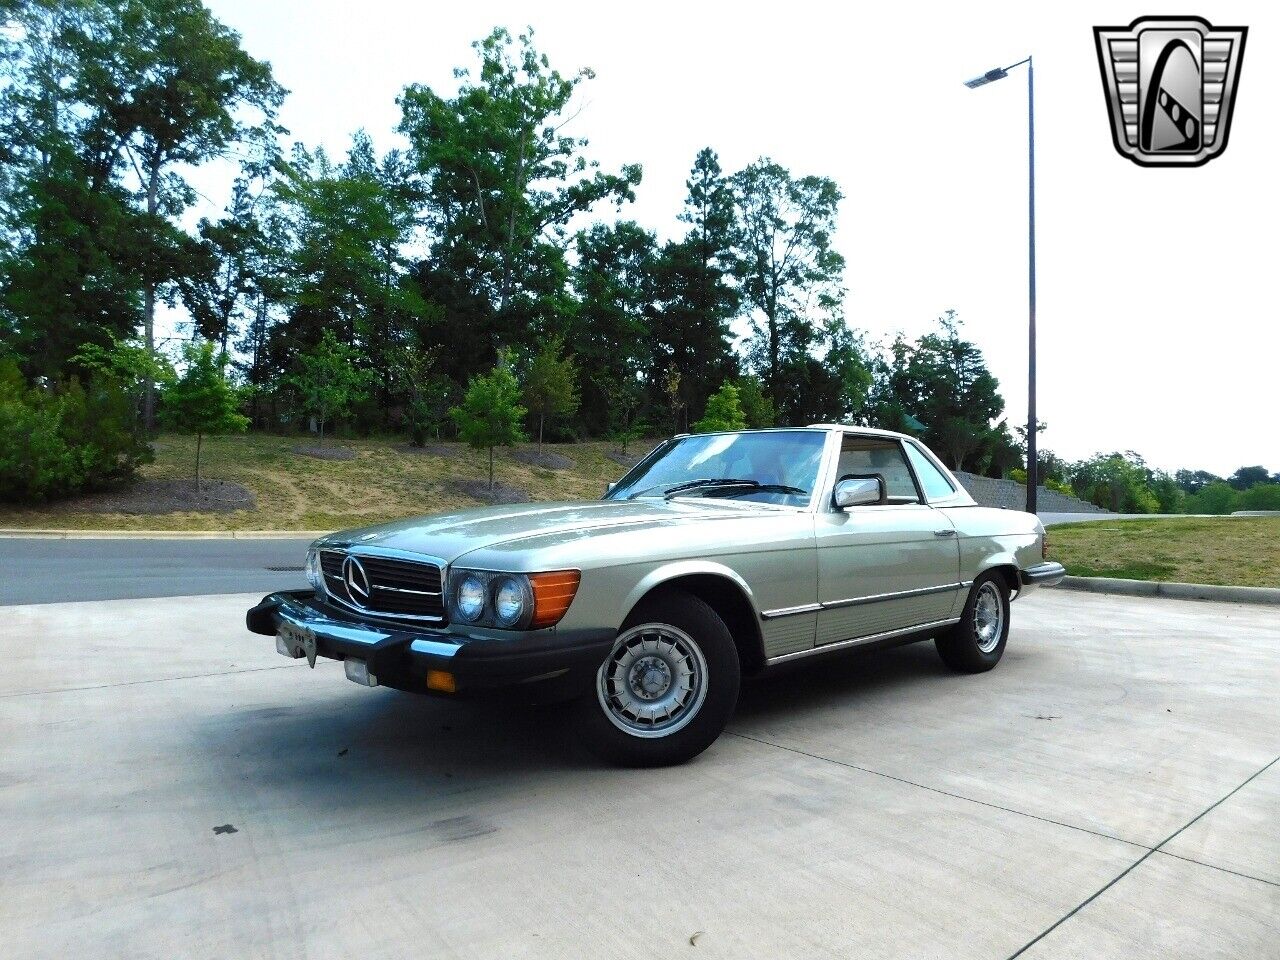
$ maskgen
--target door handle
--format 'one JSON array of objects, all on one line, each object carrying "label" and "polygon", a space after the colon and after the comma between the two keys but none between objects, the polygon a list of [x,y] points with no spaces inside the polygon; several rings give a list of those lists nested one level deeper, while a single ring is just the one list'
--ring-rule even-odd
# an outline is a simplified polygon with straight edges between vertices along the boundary
[{"label": "door handle", "polygon": [[946,528],[948,529],[935,530],[934,535],[938,537],[947,537],[955,535],[956,531],[952,528]]}]

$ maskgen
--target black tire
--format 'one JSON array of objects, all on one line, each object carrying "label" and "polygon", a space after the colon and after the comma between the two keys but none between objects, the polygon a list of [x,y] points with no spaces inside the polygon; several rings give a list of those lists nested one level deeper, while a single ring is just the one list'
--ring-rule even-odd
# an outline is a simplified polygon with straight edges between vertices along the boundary
[{"label": "black tire", "polygon": [[[597,671],[592,692],[579,700],[577,707],[579,729],[586,746],[599,757],[615,764],[633,767],[653,767],[681,764],[700,754],[718,738],[732,714],[738,698],[741,670],[736,647],[725,623],[707,603],[685,592],[665,591],[642,600],[620,629],[616,643]],[[680,706],[666,719],[644,729],[644,713],[626,714],[626,705],[657,709],[678,699],[685,688],[676,674],[690,684],[685,706]],[[622,687],[620,676],[634,680],[630,691]],[[650,695],[661,696],[659,702],[641,699]],[[652,683],[654,690],[639,685],[643,682]],[[696,691],[693,687],[693,676],[699,676]],[[671,732],[663,732],[664,723],[672,726]],[[663,643],[671,648],[662,654]]]},{"label": "black tire", "polygon": [[[965,604],[960,622],[935,640],[937,651],[946,665],[955,672],[976,673],[989,671],[999,662],[1006,646],[1010,622],[1009,587],[1004,577],[998,571],[981,575],[974,583]],[[984,613],[989,613],[991,600],[998,602],[999,623],[994,644],[990,636],[984,637],[980,630],[978,606],[981,600],[984,604]],[[984,616],[985,623],[991,622]]]}]

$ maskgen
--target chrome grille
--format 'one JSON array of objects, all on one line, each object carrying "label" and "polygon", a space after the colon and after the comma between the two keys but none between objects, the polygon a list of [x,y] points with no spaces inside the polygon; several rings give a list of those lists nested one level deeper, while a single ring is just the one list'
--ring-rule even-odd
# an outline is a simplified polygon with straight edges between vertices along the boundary
[{"label": "chrome grille", "polygon": [[357,552],[353,554],[363,568],[370,590],[370,598],[352,597],[344,578],[343,567],[347,552],[335,550],[321,550],[320,561],[327,591],[331,597],[361,612],[442,622],[445,618],[441,568],[432,562],[401,559]]}]

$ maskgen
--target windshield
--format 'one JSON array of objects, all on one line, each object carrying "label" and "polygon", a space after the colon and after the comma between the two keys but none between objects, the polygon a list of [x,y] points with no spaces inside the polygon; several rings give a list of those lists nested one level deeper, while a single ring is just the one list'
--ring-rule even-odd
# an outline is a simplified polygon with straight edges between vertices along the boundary
[{"label": "windshield", "polygon": [[605,498],[611,500],[674,497],[728,498],[796,507],[807,506],[814,486],[826,437],[825,431],[797,430],[696,435],[667,441],[628,473]]}]

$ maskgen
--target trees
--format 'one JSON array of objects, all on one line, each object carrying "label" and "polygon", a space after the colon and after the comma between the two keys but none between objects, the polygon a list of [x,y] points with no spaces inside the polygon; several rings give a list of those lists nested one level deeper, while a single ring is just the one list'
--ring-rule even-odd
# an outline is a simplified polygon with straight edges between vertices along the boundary
[{"label": "trees", "polygon": [[185,370],[163,393],[163,414],[167,425],[176,430],[195,434],[197,439],[194,472],[196,489],[200,490],[202,441],[204,436],[245,431],[249,424],[248,418],[239,413],[240,398],[226,376],[227,357],[225,353],[217,352],[214,342],[189,343],[184,350]]},{"label": "trees", "polygon": [[899,335],[879,359],[867,409],[868,419],[877,426],[900,431],[908,426],[910,416],[924,425],[923,440],[955,469],[982,473],[992,469],[998,476],[1010,463],[1013,443],[1001,418],[1004,407],[997,380],[989,372],[980,348],[959,336],[960,322],[950,309],[938,321],[938,329],[925,334],[912,344]]},{"label": "trees", "polygon": [[753,369],[760,373],[778,415],[785,423],[794,419],[795,398],[786,391],[787,370],[804,365],[816,338],[814,318],[829,316],[838,305],[844,260],[830,245],[841,194],[833,180],[816,176],[793,178],[789,171],[765,157],[731,177],[737,215],[733,251],[733,271],[753,331],[747,354]]},{"label": "trees", "polygon": [[359,355],[355,350],[339,342],[331,330],[326,330],[317,345],[309,352],[298,356],[297,371],[289,380],[300,395],[304,412],[314,415],[319,422],[319,442],[323,447],[325,423],[334,418],[344,416],[355,402],[363,397],[371,379],[368,373],[357,366]]},{"label": "trees", "polygon": [[531,336],[555,334],[567,305],[564,293],[569,222],[599,204],[629,202],[642,175],[639,165],[625,165],[617,174],[605,173],[585,155],[586,140],[565,133],[577,113],[574,101],[578,87],[594,75],[587,68],[565,77],[534,47],[532,30],[515,37],[500,27],[472,46],[480,61],[478,75],[465,68],[454,71],[461,82],[455,96],[446,98],[417,83],[406,88],[399,100],[403,116],[398,130],[411,142],[409,159],[425,184],[425,218],[435,241],[421,273],[428,293],[464,320],[471,333],[470,363],[478,363],[498,346],[525,346]]},{"label": "trees", "polygon": [[650,375],[656,383],[676,370],[679,380],[674,405],[683,412],[684,422],[675,429],[687,428],[691,411],[701,410],[715,384],[737,372],[737,361],[731,349],[730,321],[737,311],[738,293],[729,281],[729,263],[734,224],[733,196],[714,151],[705,147],[697,156],[686,184],[688,195],[679,219],[690,226],[684,240],[667,242],[653,262],[653,300]]},{"label": "trees", "polygon": [[747,424],[739,400],[739,390],[733,383],[725,382],[707,401],[705,414],[694,426],[694,432],[701,433],[740,430],[745,428]]},{"label": "trees", "polygon": [[[177,169],[224,155],[231,146],[262,136],[274,144],[273,116],[285,92],[272,78],[269,65],[251,58],[241,47],[239,35],[216,20],[200,0],[117,0],[97,30],[75,37],[89,68],[81,71],[76,96],[102,123],[101,133],[110,152],[123,154],[135,179],[140,212],[143,295],[142,318],[144,342],[153,351],[155,311],[160,286],[183,276],[182,238],[172,223],[194,196]],[[148,388],[143,417],[150,428],[153,414],[153,391]],[[243,118],[252,110],[261,115],[262,125],[247,125]]]},{"label": "trees", "polygon": [[1076,464],[1071,468],[1070,484],[1078,496],[1117,513],[1156,513],[1160,507],[1160,502],[1149,487],[1150,473],[1142,457],[1133,451],[1100,454]]},{"label": "trees", "polygon": [[[654,235],[628,220],[609,226],[598,224],[576,235],[577,260],[571,274],[578,301],[567,321],[569,329],[568,341],[573,342],[580,375],[583,426],[590,432],[601,434],[611,429],[610,396],[623,396],[605,391],[603,384],[629,382],[633,384],[649,369],[652,352],[649,323],[652,307],[653,273],[656,243]],[[658,383],[649,380],[655,393],[661,389]]]},{"label": "trees", "polygon": [[753,429],[771,427],[775,425],[775,415],[771,401],[765,396],[758,378],[748,374],[740,377],[737,383],[740,407],[747,427]]},{"label": "trees", "polygon": [[537,452],[541,453],[545,420],[549,417],[567,417],[576,412],[580,401],[577,382],[577,370],[573,358],[568,356],[562,357],[563,341],[554,337],[533,357],[526,375],[523,392],[526,409],[538,419]]},{"label": "trees", "polygon": [[520,391],[518,384],[508,365],[508,359],[505,353],[499,356],[499,362],[490,373],[475,376],[470,381],[462,404],[451,409],[449,413],[457,425],[461,439],[474,449],[488,449],[489,471],[489,489],[494,487],[494,447],[508,446],[526,438],[521,423],[528,411],[519,405]]},{"label": "trees", "polygon": [[1237,491],[1244,491],[1259,483],[1266,483],[1272,479],[1268,469],[1260,465],[1244,466],[1237,469],[1227,481]]}]

